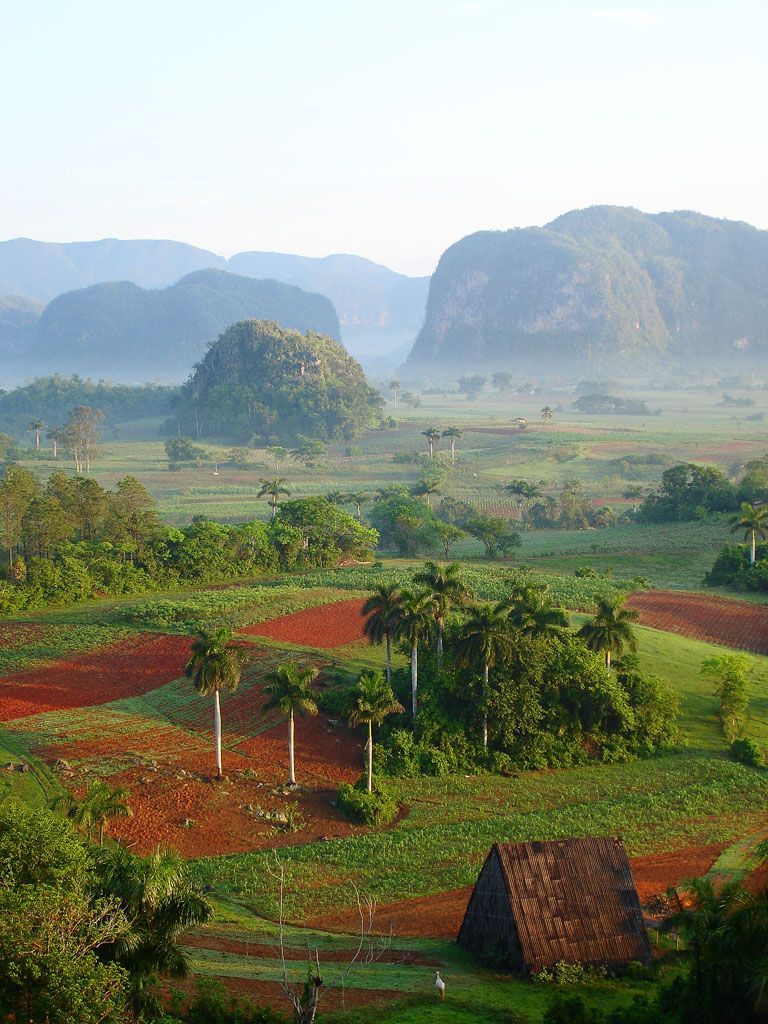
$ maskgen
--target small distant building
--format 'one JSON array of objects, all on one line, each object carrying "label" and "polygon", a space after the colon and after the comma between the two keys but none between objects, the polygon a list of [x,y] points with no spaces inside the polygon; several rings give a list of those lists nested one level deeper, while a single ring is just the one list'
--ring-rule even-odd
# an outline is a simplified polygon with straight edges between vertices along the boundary
[{"label": "small distant building", "polygon": [[564,962],[620,969],[635,960],[647,965],[653,957],[626,852],[619,836],[501,844],[495,844],[487,857],[472,894],[457,938],[460,945],[476,955],[508,961],[511,971],[525,977]]}]

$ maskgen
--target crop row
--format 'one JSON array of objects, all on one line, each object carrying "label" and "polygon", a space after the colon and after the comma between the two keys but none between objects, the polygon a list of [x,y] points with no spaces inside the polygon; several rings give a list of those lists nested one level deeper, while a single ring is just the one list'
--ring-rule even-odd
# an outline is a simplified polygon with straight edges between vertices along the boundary
[{"label": "crop row", "polygon": [[112,613],[114,620],[146,628],[159,628],[189,632],[202,624],[211,625],[227,624],[234,627],[253,624],[338,599],[338,593],[316,587],[306,588],[293,582],[293,577],[287,576],[279,583],[272,582],[218,590],[202,591],[194,595],[174,600],[162,599],[148,599],[121,606]]},{"label": "crop row", "polygon": [[0,622],[0,675],[18,671],[43,662],[52,661],[72,653],[97,650],[133,635],[133,630],[125,626],[115,625],[105,626],[97,625]]}]

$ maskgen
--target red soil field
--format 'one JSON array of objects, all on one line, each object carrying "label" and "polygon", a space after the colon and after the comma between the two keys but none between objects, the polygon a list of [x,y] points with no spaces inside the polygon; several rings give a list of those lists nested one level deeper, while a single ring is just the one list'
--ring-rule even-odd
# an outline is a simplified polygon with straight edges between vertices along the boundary
[{"label": "red soil field", "polygon": [[768,606],[701,594],[670,591],[645,591],[632,593],[627,602],[627,606],[640,612],[640,624],[710,642],[768,655]]},{"label": "red soil field", "polygon": [[4,677],[0,683],[0,721],[6,721],[50,711],[98,705],[125,697],[140,695],[181,676],[189,653],[190,642],[187,637],[152,634],[142,634],[97,651],[58,661],[53,664],[26,670]]},{"label": "red soil field", "polygon": [[645,904],[657,896],[661,895],[669,888],[680,884],[687,879],[703,875],[709,870],[716,859],[729,844],[721,843],[686,848],[670,852],[636,857],[630,860],[634,880],[641,904]]},{"label": "red soil field", "polygon": [[[324,994],[320,1002],[321,1013],[374,1005],[379,1006],[407,998],[408,994],[401,991],[382,989],[356,989],[348,986],[343,990],[339,988],[330,988]],[[265,1004],[280,1012],[286,1013],[289,1005],[278,982],[268,982],[218,975],[218,980],[222,982],[230,995],[247,999],[260,1006]],[[162,991],[167,994],[174,990],[184,993],[188,996],[190,1001],[197,991],[194,978],[162,983]]]},{"label": "red soil field", "polygon": [[[364,735],[331,723],[326,716],[299,717],[296,722],[297,775],[301,788],[288,796],[274,790],[287,779],[287,723],[280,721],[264,731],[244,738],[242,734],[258,726],[265,698],[257,684],[244,693],[224,697],[222,704],[225,780],[213,783],[209,780],[214,771],[211,700],[200,699],[200,714],[192,728],[126,714],[87,723],[87,730],[99,729],[99,734],[79,739],[76,729],[69,739],[49,737],[34,751],[48,762],[63,758],[75,771],[61,780],[78,792],[85,784],[90,768],[112,765],[109,784],[129,786],[133,817],[112,822],[110,833],[142,854],[168,843],[187,856],[218,855],[276,846],[283,846],[354,833],[359,828],[345,820],[331,804],[340,781],[353,782],[362,772]],[[297,832],[284,832],[258,819],[245,805],[280,811],[296,802],[301,818]],[[154,760],[156,771],[147,767]]]},{"label": "red soil field", "polygon": [[365,599],[353,599],[317,606],[244,628],[240,632],[244,634],[260,636],[310,647],[329,649],[352,643],[364,639],[363,629],[364,621],[361,612]]}]

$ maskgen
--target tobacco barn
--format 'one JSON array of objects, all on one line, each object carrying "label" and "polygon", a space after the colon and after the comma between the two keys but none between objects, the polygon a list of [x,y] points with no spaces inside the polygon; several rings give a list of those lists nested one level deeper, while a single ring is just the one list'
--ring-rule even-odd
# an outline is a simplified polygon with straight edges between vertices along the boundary
[{"label": "tobacco barn", "polygon": [[496,844],[487,857],[472,894],[457,938],[460,945],[479,956],[508,962],[512,972],[526,977],[563,962],[619,969],[633,961],[649,964],[652,954],[627,855],[619,836]]}]

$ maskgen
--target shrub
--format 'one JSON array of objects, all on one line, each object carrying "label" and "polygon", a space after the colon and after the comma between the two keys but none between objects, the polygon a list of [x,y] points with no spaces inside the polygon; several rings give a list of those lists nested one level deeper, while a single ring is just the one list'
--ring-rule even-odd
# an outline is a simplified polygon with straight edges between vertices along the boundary
[{"label": "shrub", "polygon": [[766,764],[764,753],[754,740],[747,738],[736,739],[731,743],[730,750],[731,757],[738,762],[753,767],[760,768],[764,768]]},{"label": "shrub", "polygon": [[347,818],[359,824],[371,826],[375,825],[386,824],[392,820],[397,812],[397,805],[393,798],[383,790],[379,788],[375,789],[373,793],[369,793],[358,785],[354,786],[343,784],[340,788],[338,794],[338,808]]},{"label": "shrub", "polygon": [[543,1016],[543,1024],[600,1024],[602,1017],[599,1011],[592,1007],[588,1006],[582,997],[577,995],[570,996],[558,995],[548,1007]]}]

